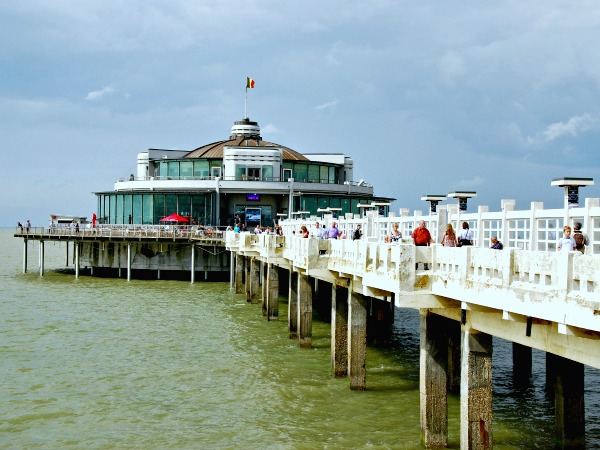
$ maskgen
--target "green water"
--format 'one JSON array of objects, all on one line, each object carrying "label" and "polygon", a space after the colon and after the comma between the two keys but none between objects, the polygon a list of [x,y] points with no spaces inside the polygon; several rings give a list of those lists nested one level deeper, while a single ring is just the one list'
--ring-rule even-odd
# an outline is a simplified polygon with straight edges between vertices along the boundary
[{"label": "green water", "polygon": [[[362,448],[421,448],[419,441],[418,312],[397,310],[392,345],[387,348],[367,348],[367,392],[350,392],[347,380],[331,376],[329,323],[313,321],[313,350],[300,349],[287,335],[285,297],[281,297],[279,323],[263,319],[260,305],[249,305],[243,296],[230,292],[228,283],[149,281],[80,277],[51,270],[65,266],[65,245],[46,244],[46,276],[40,277],[37,271],[37,243],[29,243],[29,273],[22,274],[22,240],[11,237],[13,230],[0,230],[0,449],[128,448],[155,449],[252,448],[263,449]],[[543,392],[543,358],[536,353],[533,384],[522,391],[514,389],[510,380],[510,346],[503,342],[494,342],[494,445],[499,449],[551,447],[553,425],[550,405]],[[598,444],[598,376],[592,371],[590,392],[586,394],[590,448]],[[449,397],[450,447],[459,448],[459,405],[457,396]]]}]

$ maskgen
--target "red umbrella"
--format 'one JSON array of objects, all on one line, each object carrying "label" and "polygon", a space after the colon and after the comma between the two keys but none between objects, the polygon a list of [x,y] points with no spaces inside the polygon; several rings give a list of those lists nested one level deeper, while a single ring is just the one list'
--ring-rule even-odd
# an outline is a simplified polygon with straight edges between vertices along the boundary
[{"label": "red umbrella", "polygon": [[190,221],[188,217],[181,216],[176,213],[174,213],[170,215],[163,218],[158,221],[163,222],[172,222],[189,223],[189,220]]}]

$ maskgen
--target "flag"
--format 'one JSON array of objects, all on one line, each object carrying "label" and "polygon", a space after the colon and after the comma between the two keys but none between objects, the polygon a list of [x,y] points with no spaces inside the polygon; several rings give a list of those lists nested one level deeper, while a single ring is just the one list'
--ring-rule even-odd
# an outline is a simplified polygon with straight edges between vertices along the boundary
[{"label": "flag", "polygon": [[247,84],[246,89],[250,88],[254,88],[255,82],[252,78],[247,77]]}]

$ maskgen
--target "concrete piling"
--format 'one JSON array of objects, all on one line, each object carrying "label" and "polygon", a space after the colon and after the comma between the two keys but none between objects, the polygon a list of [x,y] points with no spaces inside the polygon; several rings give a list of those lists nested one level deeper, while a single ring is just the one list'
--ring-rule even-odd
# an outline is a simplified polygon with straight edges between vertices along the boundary
[{"label": "concrete piling", "polygon": [[366,342],[367,320],[367,300],[363,295],[356,293],[351,290],[349,294],[348,317],[348,329],[349,333],[348,342],[348,373],[351,390],[366,390]]},{"label": "concrete piling", "polygon": [[331,360],[333,373],[337,377],[347,376],[348,372],[348,288],[332,285],[331,300]]},{"label": "concrete piling", "polygon": [[425,448],[446,448],[448,443],[448,405],[447,396],[448,388],[447,383],[448,347],[448,336],[444,331],[446,327],[446,319],[431,313],[423,308],[420,312],[420,413],[421,441]]},{"label": "concrete piling", "polygon": [[312,344],[312,288],[309,277],[306,274],[298,273],[298,311],[297,315],[298,337],[300,348],[311,348]]},{"label": "concrete piling", "polygon": [[476,450],[493,448],[492,435],[492,335],[473,330],[468,323],[462,326],[461,379],[460,414],[460,448]]}]

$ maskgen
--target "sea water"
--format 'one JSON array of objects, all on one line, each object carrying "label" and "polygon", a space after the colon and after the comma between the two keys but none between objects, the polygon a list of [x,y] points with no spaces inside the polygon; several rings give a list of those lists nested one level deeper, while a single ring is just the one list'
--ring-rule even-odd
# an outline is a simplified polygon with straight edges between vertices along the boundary
[{"label": "sea water", "polygon": [[[396,310],[391,346],[367,348],[367,391],[350,391],[347,379],[331,376],[329,323],[313,320],[313,349],[301,349],[287,333],[287,298],[280,297],[280,321],[266,321],[259,305],[248,304],[244,296],[234,294],[227,283],[113,279],[75,276],[62,270],[67,263],[65,243],[45,243],[45,275],[40,277],[38,265],[39,243],[28,242],[28,273],[23,273],[23,240],[13,237],[14,229],[1,229],[0,240],[0,449],[109,449],[118,448],[161,449],[335,449],[340,448],[419,449],[419,313],[414,310]],[[534,351],[533,377],[525,388],[513,385],[510,342],[494,339],[493,448],[553,448],[553,400],[545,392],[544,353]],[[600,448],[598,370],[586,368],[586,427],[588,448]],[[459,448],[459,396],[449,395],[449,448]]]}]

